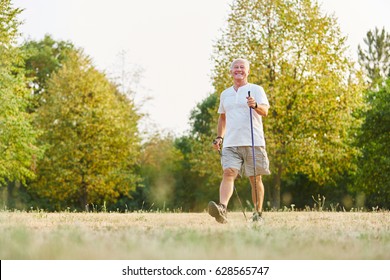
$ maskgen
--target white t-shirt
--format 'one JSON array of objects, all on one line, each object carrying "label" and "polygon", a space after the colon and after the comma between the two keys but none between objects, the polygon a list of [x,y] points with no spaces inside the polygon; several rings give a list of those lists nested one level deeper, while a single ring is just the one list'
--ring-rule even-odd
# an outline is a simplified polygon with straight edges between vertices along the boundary
[{"label": "white t-shirt", "polygon": [[[240,87],[237,92],[234,90],[233,86],[225,90],[221,93],[218,113],[220,114],[224,113],[226,116],[226,129],[223,143],[224,147],[241,146],[252,146],[251,126],[250,119],[250,109],[247,104],[248,91],[250,91],[250,96],[254,98],[258,104],[270,106],[263,88],[257,85],[248,83],[244,86]],[[262,117],[252,109],[252,118],[254,134],[254,146],[265,146],[265,142],[263,128]]]}]

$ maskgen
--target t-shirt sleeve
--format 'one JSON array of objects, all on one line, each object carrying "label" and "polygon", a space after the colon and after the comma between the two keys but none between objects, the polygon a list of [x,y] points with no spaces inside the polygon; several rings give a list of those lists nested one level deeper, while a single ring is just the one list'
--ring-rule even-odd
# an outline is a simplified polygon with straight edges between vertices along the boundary
[{"label": "t-shirt sleeve", "polygon": [[224,114],[225,112],[225,110],[223,106],[223,96],[221,93],[220,100],[218,111],[219,114]]},{"label": "t-shirt sleeve", "polygon": [[269,102],[264,90],[261,86],[259,86],[258,97],[257,99],[256,97],[257,103],[258,103],[262,105],[265,105],[269,107]]}]

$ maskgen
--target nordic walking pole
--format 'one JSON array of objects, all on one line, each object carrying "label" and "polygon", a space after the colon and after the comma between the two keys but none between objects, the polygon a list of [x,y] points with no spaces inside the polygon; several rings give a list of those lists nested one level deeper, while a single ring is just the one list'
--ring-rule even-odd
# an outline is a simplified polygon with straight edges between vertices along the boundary
[{"label": "nordic walking pole", "polygon": [[[255,201],[256,203],[255,208],[255,212],[258,213],[258,196],[257,191],[256,172],[256,160],[255,155],[254,136],[253,124],[252,115],[252,107],[249,108],[250,112],[250,119],[251,133],[252,147],[252,151],[254,170],[254,179],[255,197]],[[250,91],[248,91],[248,97],[250,97]]]},{"label": "nordic walking pole", "polygon": [[238,192],[235,186],[234,185],[234,189],[239,202],[241,206],[242,211],[245,218],[246,222],[248,221],[245,213],[243,205],[240,198],[238,194]]}]

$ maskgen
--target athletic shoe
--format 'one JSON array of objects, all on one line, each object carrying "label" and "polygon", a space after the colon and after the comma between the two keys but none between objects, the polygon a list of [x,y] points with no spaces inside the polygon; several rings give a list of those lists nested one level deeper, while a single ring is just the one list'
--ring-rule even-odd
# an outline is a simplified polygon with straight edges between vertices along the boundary
[{"label": "athletic shoe", "polygon": [[252,221],[253,223],[262,224],[264,223],[264,219],[262,217],[262,213],[255,212],[254,214],[253,212]]},{"label": "athletic shoe", "polygon": [[223,224],[227,223],[227,213],[226,208],[224,205],[215,203],[214,201],[210,201],[208,205],[208,212],[211,216],[215,218],[216,221]]}]

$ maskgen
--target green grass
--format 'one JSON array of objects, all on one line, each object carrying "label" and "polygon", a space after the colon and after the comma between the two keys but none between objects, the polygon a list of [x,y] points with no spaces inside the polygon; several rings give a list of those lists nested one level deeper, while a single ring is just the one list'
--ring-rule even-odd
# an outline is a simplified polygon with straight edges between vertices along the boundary
[{"label": "green grass", "polygon": [[278,260],[299,259],[318,259],[325,260],[358,259],[367,260],[390,259],[390,212],[264,212],[265,224],[257,228],[245,222],[243,214],[239,212],[229,213],[229,224],[223,225],[217,223],[206,213],[61,213],[1,211],[0,216],[0,259],[37,259],[41,260],[66,259],[80,260],[89,259],[114,260],[127,259],[189,259],[273,259]]}]

